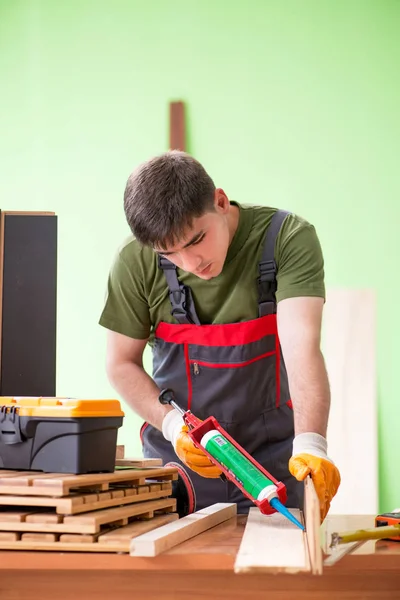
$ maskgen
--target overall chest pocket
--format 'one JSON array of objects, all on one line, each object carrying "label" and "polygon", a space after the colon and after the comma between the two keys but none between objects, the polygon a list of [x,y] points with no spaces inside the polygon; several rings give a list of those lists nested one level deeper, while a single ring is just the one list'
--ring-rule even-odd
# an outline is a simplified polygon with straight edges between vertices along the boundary
[{"label": "overall chest pocket", "polygon": [[222,423],[228,425],[253,419],[277,406],[277,375],[279,371],[279,351],[277,354],[274,336],[269,336],[263,340],[244,346],[217,346],[209,347],[188,345],[186,353],[186,368],[192,393],[192,411],[202,419],[212,414]]}]

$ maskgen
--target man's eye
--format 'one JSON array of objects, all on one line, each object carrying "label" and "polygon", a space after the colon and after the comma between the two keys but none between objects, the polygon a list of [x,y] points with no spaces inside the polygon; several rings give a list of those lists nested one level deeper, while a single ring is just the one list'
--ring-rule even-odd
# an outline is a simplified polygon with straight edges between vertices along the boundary
[{"label": "man's eye", "polygon": [[200,243],[204,240],[205,234],[202,236],[194,242],[193,241],[192,246],[195,245],[196,245]]}]

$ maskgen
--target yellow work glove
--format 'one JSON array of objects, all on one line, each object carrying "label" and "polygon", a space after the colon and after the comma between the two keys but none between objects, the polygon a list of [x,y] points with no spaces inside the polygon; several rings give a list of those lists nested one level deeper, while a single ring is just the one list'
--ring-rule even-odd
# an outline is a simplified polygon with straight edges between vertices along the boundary
[{"label": "yellow work glove", "polygon": [[293,454],[289,462],[289,468],[290,472],[298,481],[302,481],[309,475],[311,475],[318,497],[320,505],[320,511],[321,523],[325,518],[329,510],[332,499],[337,492],[341,480],[339,471],[332,461],[327,455],[327,440],[322,436],[315,433],[303,433],[295,437],[293,443]]},{"label": "yellow work glove", "polygon": [[221,470],[211,462],[207,455],[201,450],[195,446],[188,434],[188,427],[185,425],[181,415],[177,410],[169,411],[163,420],[162,427],[162,431],[165,438],[172,443],[175,451],[180,460],[192,470],[205,478],[218,478],[221,474]]}]

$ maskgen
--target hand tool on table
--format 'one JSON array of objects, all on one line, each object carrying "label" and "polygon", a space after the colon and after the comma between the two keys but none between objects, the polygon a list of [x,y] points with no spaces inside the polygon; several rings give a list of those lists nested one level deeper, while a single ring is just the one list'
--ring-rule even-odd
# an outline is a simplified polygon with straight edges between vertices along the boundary
[{"label": "hand tool on table", "polygon": [[166,389],[161,391],[159,398],[160,403],[164,405],[169,404],[181,414],[184,422],[188,428],[188,434],[195,445],[203,451],[215,465],[219,467],[227,479],[233,482],[259,509],[264,514],[271,514],[275,512],[279,512],[304,531],[304,525],[294,517],[284,504],[287,498],[286,487],[283,483],[278,481],[249,454],[221,427],[216,419],[211,416],[203,421],[198,418],[189,410],[184,410],[176,403],[173,390]]},{"label": "hand tool on table", "polygon": [[373,540],[386,539],[396,541],[400,541],[400,512],[385,513],[376,516],[374,528],[355,530],[357,531],[337,532],[332,533],[330,547],[333,548],[340,544],[344,544],[352,542]]}]

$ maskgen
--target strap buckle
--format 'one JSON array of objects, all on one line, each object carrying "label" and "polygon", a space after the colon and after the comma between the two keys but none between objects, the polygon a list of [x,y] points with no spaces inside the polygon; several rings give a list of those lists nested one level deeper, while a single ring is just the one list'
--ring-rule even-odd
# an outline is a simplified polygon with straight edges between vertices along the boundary
[{"label": "strap buckle", "polygon": [[158,267],[164,270],[176,270],[176,266],[164,256],[158,255]]},{"label": "strap buckle", "polygon": [[259,264],[259,271],[260,275],[259,280],[258,278],[259,283],[267,282],[271,282],[275,280],[276,272],[276,264],[274,260],[269,260],[265,261],[261,261]]}]

